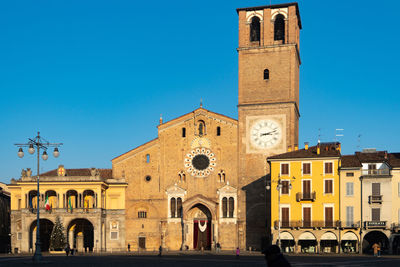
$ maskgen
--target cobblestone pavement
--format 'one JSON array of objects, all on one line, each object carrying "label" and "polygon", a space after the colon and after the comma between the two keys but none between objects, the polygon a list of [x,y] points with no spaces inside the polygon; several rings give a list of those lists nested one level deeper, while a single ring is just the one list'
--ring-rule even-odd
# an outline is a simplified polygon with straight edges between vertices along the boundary
[{"label": "cobblestone pavement", "polygon": [[[137,266],[141,267],[152,266],[188,266],[193,267],[204,266],[208,267],[219,266],[266,266],[263,256],[259,254],[243,255],[237,260],[234,255],[226,254],[222,255],[208,254],[175,254],[172,253],[159,257],[153,254],[146,255],[126,254],[117,255],[113,254],[104,255],[94,254],[71,256],[59,255],[55,256],[45,255],[43,259],[43,265],[48,266],[90,266],[99,267],[104,266],[108,267],[121,266]],[[385,256],[378,258],[370,256],[341,256],[337,255],[333,256],[319,255],[312,256],[304,255],[290,255],[286,257],[294,267],[299,266],[311,266],[315,267],[320,266],[377,266],[381,267],[388,266],[393,267],[400,266],[400,257],[396,256]],[[13,256],[3,255],[0,259],[0,266],[33,266],[30,256]]]}]

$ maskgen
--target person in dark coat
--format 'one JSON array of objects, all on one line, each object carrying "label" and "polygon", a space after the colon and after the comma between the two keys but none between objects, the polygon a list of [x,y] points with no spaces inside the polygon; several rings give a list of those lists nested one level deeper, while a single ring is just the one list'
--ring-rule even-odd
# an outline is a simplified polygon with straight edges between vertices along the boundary
[{"label": "person in dark coat", "polygon": [[287,260],[283,255],[280,250],[279,246],[275,245],[271,245],[264,251],[262,252],[264,253],[266,262],[268,267],[291,267],[290,263]]}]

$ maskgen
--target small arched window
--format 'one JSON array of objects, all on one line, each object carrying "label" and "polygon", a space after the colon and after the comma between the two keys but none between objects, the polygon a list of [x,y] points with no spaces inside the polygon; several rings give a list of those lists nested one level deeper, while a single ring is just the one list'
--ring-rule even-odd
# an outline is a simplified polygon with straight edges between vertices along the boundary
[{"label": "small arched window", "polygon": [[220,136],[221,134],[221,128],[219,125],[217,128],[217,136]]},{"label": "small arched window", "polygon": [[229,199],[229,206],[228,204],[229,208],[229,217],[231,218],[235,217],[233,216],[234,212],[234,199],[235,198],[231,197]]},{"label": "small arched window", "polygon": [[176,200],[174,197],[170,199],[170,204],[171,218],[175,218],[176,216]]},{"label": "small arched window", "polygon": [[281,14],[280,14],[276,16],[274,24],[274,40],[282,40],[284,44],[285,28],[285,23],[284,16]]},{"label": "small arched window", "polygon": [[269,71],[270,70],[266,69],[264,71],[264,80],[269,80]]},{"label": "small arched window", "polygon": [[252,42],[256,41],[260,41],[260,19],[256,16],[254,16],[251,21],[250,26],[250,41]]},{"label": "small arched window", "polygon": [[150,155],[148,154],[146,154],[146,163],[150,163]]},{"label": "small arched window", "polygon": [[222,208],[223,218],[226,218],[227,216],[227,199],[225,196],[222,200]]},{"label": "small arched window", "polygon": [[201,120],[199,121],[198,122],[198,132],[199,136],[203,136],[205,133],[205,122]]},{"label": "small arched window", "polygon": [[183,127],[182,130],[182,137],[186,137],[186,128]]}]

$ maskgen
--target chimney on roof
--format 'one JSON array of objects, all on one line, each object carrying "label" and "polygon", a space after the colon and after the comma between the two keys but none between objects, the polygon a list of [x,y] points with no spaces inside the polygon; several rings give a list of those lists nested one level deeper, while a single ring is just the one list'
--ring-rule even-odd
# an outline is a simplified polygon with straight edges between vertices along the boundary
[{"label": "chimney on roof", "polygon": [[294,146],[294,150],[297,151],[298,149],[298,144],[295,144]]},{"label": "chimney on roof", "polygon": [[388,158],[388,154],[386,150],[384,156],[385,160],[389,159]]},{"label": "chimney on roof", "polygon": [[318,142],[317,147],[317,155],[321,154],[320,153],[320,142]]},{"label": "chimney on roof", "polygon": [[305,142],[304,144],[305,146],[305,150],[308,150],[309,146],[309,142]]},{"label": "chimney on roof", "polygon": [[289,145],[287,151],[290,152],[292,151],[292,147],[290,146]]},{"label": "chimney on roof", "polygon": [[161,125],[163,122],[162,114],[160,114],[159,124]]}]

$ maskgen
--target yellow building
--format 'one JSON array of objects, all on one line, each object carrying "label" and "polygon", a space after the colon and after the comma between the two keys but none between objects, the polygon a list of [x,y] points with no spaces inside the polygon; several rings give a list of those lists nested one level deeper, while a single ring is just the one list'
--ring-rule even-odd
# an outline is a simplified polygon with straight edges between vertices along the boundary
[{"label": "yellow building", "polygon": [[[40,236],[42,252],[50,249],[50,235],[57,217],[59,216],[65,230],[65,235],[71,248],[75,248],[79,251],[106,251],[119,250],[125,247],[125,190],[127,185],[124,179],[113,179],[111,169],[66,169],[61,165],[56,169],[40,175],[39,203],[40,211]],[[36,233],[37,189],[37,177],[29,170],[22,170],[21,178],[17,180],[12,179],[8,187],[11,194],[11,241],[12,251],[27,252],[35,250]],[[44,208],[47,201],[49,208]]]},{"label": "yellow building", "polygon": [[290,151],[286,153],[267,158],[271,169],[271,175],[266,188],[270,190],[271,204],[271,231],[273,243],[281,244],[283,251],[288,252],[321,253],[338,252],[340,224],[339,217],[339,177],[338,168],[340,164],[340,143],[320,143],[316,146],[310,147],[306,144],[304,149],[298,150],[296,146],[294,151]]}]

